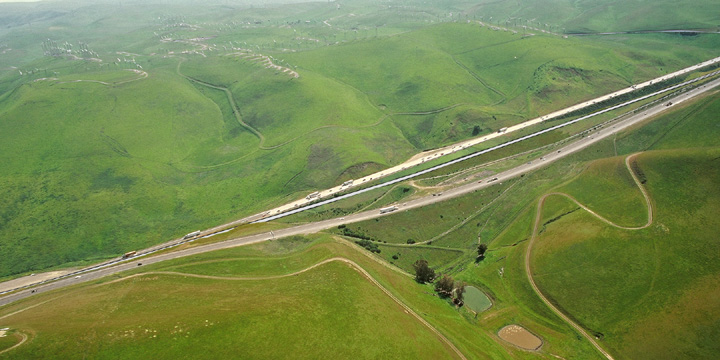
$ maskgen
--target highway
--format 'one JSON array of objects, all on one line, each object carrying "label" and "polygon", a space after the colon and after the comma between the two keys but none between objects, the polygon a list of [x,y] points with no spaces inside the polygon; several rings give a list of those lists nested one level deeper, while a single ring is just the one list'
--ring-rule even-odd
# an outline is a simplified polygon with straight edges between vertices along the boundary
[{"label": "highway", "polygon": [[403,163],[381,171],[332,188],[309,194],[308,197],[291,202],[265,212],[248,217],[247,220],[253,221],[291,211],[312,203],[317,200],[331,197],[339,192],[379,179],[439,158],[505,135],[514,132],[522,130],[594,105],[634,91],[639,90],[681,75],[687,74],[707,66],[720,63],[720,56],[700,63],[629,87],[553,112],[549,114],[526,121],[522,123],[504,128],[504,131],[484,135],[417,155]]},{"label": "highway", "polygon": [[[310,234],[345,224],[353,223],[391,215],[396,212],[405,211],[464,195],[522,175],[541,168],[641,122],[651,118],[675,106],[691,99],[720,85],[720,79],[716,79],[704,85],[671,98],[634,115],[623,118],[605,127],[586,131],[585,136],[575,139],[563,147],[546,154],[539,160],[526,163],[479,181],[467,184],[445,191],[439,196],[428,196],[397,204],[398,210],[383,214],[376,210],[370,210],[342,217],[315,222],[263,233],[161,254],[150,257],[145,256],[119,262],[101,264],[78,275],[69,276],[33,287],[34,292],[25,289],[0,297],[0,307],[33,295],[90,281],[138,267],[169,260],[217,250],[231,248],[296,235]],[[155,248],[154,253],[160,249],[175,246],[166,244]],[[213,235],[204,231],[205,237]]]}]

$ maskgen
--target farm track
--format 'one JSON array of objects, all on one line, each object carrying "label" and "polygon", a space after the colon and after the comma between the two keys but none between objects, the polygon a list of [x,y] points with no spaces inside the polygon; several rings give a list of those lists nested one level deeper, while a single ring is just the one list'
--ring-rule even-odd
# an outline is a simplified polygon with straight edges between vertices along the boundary
[{"label": "farm track", "polygon": [[475,79],[482,85],[494,93],[500,96],[502,99],[497,102],[492,104],[489,106],[494,106],[503,103],[507,102],[508,99],[506,94],[499,90],[492,87],[484,80],[478,75],[470,69],[465,65],[455,58],[452,54],[451,57],[456,64],[464,70]]},{"label": "farm track", "polygon": [[438,235],[428,240],[412,244],[413,246],[420,245],[425,245],[433,242],[441,238],[458,229],[480,214],[484,211],[491,206],[513,188],[513,187],[519,183],[516,182],[505,189],[502,193],[491,200],[488,204],[484,206],[479,210],[469,216],[462,221],[452,226],[452,227]]},{"label": "farm track", "polygon": [[541,300],[557,315],[574,328],[594,346],[603,356],[609,360],[615,360],[612,356],[600,346],[600,344],[579,325],[572,320],[549,301],[539,288],[534,279],[532,274],[530,261],[532,248],[537,238],[542,218],[542,208],[547,198],[556,195],[563,196],[569,199],[586,211],[608,225],[621,229],[628,230],[640,230],[649,227],[653,222],[653,210],[651,198],[632,168],[630,162],[640,153],[636,153],[625,157],[625,163],[627,168],[644,197],[647,204],[648,220],[646,224],[636,227],[629,227],[618,225],[607,219],[580,203],[574,198],[568,194],[556,192],[545,194],[539,199],[536,212],[536,216],[531,237],[525,255],[525,269],[528,280],[534,291]]},{"label": "farm track", "polygon": [[165,275],[189,277],[216,280],[241,281],[253,281],[270,280],[291,277],[299,275],[329,263],[338,261],[347,264],[378,288],[400,306],[409,314],[414,317],[431,331],[454,352],[457,354],[458,358],[465,360],[467,359],[455,346],[452,342],[433,326],[393,294],[370,275],[367,271],[354,261],[343,257],[334,257],[322,261],[301,270],[288,274],[268,276],[240,277],[230,277],[207,275],[192,274],[188,273],[165,271],[154,271],[136,274],[98,285],[102,286],[127,280],[140,276],[151,275]]},{"label": "farm track", "polygon": [[233,111],[233,114],[240,125],[241,125],[247,129],[257,137],[260,141],[259,147],[263,149],[265,141],[265,137],[257,130],[252,127],[248,124],[243,121],[238,108],[231,93],[229,89],[202,81],[185,75],[180,72],[180,68],[183,61],[179,61],[176,70],[177,74],[182,77],[190,81],[195,82],[204,86],[212,88],[223,91],[225,93]]},{"label": "farm track", "polygon": [[[126,70],[134,72],[140,76],[137,78],[115,82],[108,82],[97,80],[86,80],[82,79],[74,80],[61,81],[57,81],[56,84],[81,83],[81,82],[94,83],[100,84],[108,86],[115,86],[133,82],[146,79],[150,76],[147,72],[133,69],[126,69]],[[34,81],[45,80],[59,80],[55,78],[45,78],[43,79],[38,79]]]},{"label": "farm track", "polygon": [[16,344],[11,347],[4,350],[0,351],[0,354],[2,354],[10,351],[22,345],[27,341],[29,337],[26,334],[19,332],[19,334],[22,338],[20,342]]},{"label": "farm track", "polygon": [[[427,115],[439,113],[464,105],[461,103],[451,105],[443,108],[425,111],[411,112],[402,112],[383,115],[379,120],[371,124],[354,127],[334,124],[326,125],[315,128],[279,144],[269,146],[265,146],[266,138],[261,132],[243,121],[236,103],[231,92],[228,88],[216,85],[182,74],[180,70],[183,61],[180,61],[176,68],[176,73],[187,80],[211,88],[222,91],[225,93],[234,115],[238,123],[249,131],[258,138],[260,142],[258,146],[258,150],[273,150],[279,148],[320,130],[332,128],[361,129],[374,127],[379,125],[384,122],[387,118],[394,116],[407,115]],[[251,155],[250,153],[224,163],[208,166],[195,166],[195,167],[208,169],[215,168],[232,164]]]},{"label": "farm track", "polygon": [[[178,276],[216,280],[239,281],[257,281],[278,279],[296,276],[315,269],[329,263],[338,261],[348,265],[378,288],[401,307],[410,315],[414,317],[422,324],[435,334],[449,349],[456,353],[457,357],[464,360],[468,360],[451,341],[432,325],[403,302],[382,285],[368,272],[357,263],[349,259],[342,257],[334,257],[319,262],[304,269],[287,274],[267,276],[254,276],[250,277],[246,276],[240,277],[204,275],[178,272],[168,271],[153,271],[135,274],[92,286],[90,288],[104,287],[104,286],[132,279],[137,277],[149,275],[161,275]],[[0,319],[4,319],[25,311],[47,303],[65,296],[61,295],[11,313],[0,317]],[[386,267],[405,276],[410,276],[396,268],[390,266],[371,256],[367,257]],[[0,354],[11,350],[21,345],[28,339],[27,335],[21,333],[23,340],[19,343],[10,348],[0,351]],[[348,242],[338,237],[335,237],[336,241],[345,245],[352,247]]]}]

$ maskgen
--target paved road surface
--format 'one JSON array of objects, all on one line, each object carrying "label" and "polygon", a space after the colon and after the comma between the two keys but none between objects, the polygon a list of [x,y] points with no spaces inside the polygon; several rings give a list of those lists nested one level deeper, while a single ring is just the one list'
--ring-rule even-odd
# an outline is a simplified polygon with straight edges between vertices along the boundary
[{"label": "paved road surface", "polygon": [[[398,204],[398,210],[381,215],[378,210],[371,210],[342,217],[305,224],[211,244],[204,245],[126,262],[83,274],[79,277],[69,277],[50,283],[41,285],[34,288],[39,293],[89,281],[135,268],[141,263],[146,265],[216,250],[224,249],[296,235],[301,235],[314,233],[344,224],[354,223],[392,214],[398,212],[421,207],[444,200],[464,195],[493,185],[543,167],[627,128],[643,121],[720,85],[720,78],[696,89],[689,91],[671,99],[673,105],[669,107],[664,103],[650,108],[642,112],[624,119],[608,127],[589,132],[585,137],[576,140],[561,148],[543,156],[543,160],[536,160],[502,172],[483,180],[464,185],[443,192],[442,196],[428,196]],[[18,300],[34,295],[30,290],[23,290],[0,298],[0,307]]]}]

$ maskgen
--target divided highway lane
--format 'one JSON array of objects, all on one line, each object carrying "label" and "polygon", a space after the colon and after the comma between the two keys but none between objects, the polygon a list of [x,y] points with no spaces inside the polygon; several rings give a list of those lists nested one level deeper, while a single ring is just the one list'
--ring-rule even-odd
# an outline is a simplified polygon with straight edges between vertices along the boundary
[{"label": "divided highway lane", "polygon": [[[417,208],[448,199],[464,195],[493,185],[543,167],[553,162],[583,149],[618,132],[659,114],[669,108],[666,101],[635,115],[631,116],[605,128],[589,132],[586,136],[544,156],[542,160],[536,160],[505,171],[492,176],[489,180],[485,179],[445,191],[441,196],[428,196],[408,201],[397,205],[399,210],[381,215],[379,210],[371,210],[338,218],[320,221],[221,242],[199,246],[191,248],[140,259],[124,262],[115,266],[107,267],[83,274],[79,277],[69,277],[35,287],[36,293],[41,293],[101,278],[138,267],[138,263],[146,265],[207,252],[251,244],[296,235],[302,235],[314,233],[344,224],[348,224],[390,215],[396,212]],[[720,85],[720,78],[709,83],[668,100],[675,106],[716,87]],[[29,290],[22,290],[0,298],[0,307],[18,300],[35,295]]]}]

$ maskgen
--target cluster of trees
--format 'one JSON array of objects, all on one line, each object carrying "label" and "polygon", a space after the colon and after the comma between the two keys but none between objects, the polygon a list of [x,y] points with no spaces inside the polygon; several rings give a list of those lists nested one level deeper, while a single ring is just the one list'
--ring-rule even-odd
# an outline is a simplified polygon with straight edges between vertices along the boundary
[{"label": "cluster of trees", "polygon": [[343,224],[344,225],[339,225],[338,228],[341,232],[342,235],[355,238],[366,240],[375,240],[373,237],[366,234],[363,231],[359,229],[358,230],[354,230],[350,228]]},{"label": "cluster of trees", "polygon": [[483,243],[478,245],[477,252],[478,253],[477,260],[479,261],[483,259],[484,259],[486,251],[488,250],[488,246],[485,244]]},{"label": "cluster of trees", "polygon": [[369,240],[364,239],[362,240],[356,241],[356,243],[371,252],[378,253],[382,251],[379,249],[377,244]]},{"label": "cluster of trees", "polygon": [[420,283],[434,282],[435,293],[444,298],[452,298],[454,303],[459,306],[463,306],[463,301],[466,283],[460,281],[456,281],[451,277],[445,274],[439,277],[436,277],[435,271],[429,267],[427,260],[417,260],[413,265],[415,272],[415,279]]},{"label": "cluster of trees", "polygon": [[641,184],[646,184],[647,180],[647,178],[643,171],[639,166],[636,159],[631,160],[631,168],[637,177]]}]

